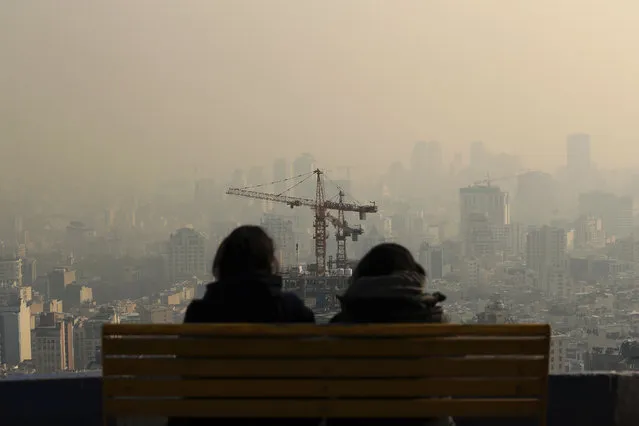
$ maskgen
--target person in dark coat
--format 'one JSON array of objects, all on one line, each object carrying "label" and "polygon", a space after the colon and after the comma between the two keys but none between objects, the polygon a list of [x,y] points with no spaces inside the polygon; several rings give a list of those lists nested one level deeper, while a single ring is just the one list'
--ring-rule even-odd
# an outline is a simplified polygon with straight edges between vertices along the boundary
[{"label": "person in dark coat", "polygon": [[[403,246],[392,243],[383,243],[370,250],[361,260],[353,272],[351,283],[343,295],[338,298],[341,305],[341,311],[330,320],[332,324],[375,323],[402,323],[415,322],[436,323],[449,322],[439,303],[447,298],[439,292],[429,294],[425,292],[427,274],[423,267],[417,263],[411,253]],[[398,419],[328,419],[327,426],[455,426],[451,417],[428,419],[401,419],[401,413],[398,413]]]},{"label": "person in dark coat", "polygon": [[[255,226],[240,226],[230,233],[221,243],[213,261],[213,274],[216,280],[209,284],[202,299],[192,301],[187,308],[183,323],[315,323],[314,313],[305,306],[302,300],[294,294],[282,291],[282,279],[277,273],[278,268],[273,241],[262,228]],[[290,419],[286,418],[260,419],[238,419],[217,418],[215,419],[170,419],[169,426],[236,426],[250,425],[269,426],[317,426],[321,419]]]},{"label": "person in dark coat", "polygon": [[313,323],[315,319],[312,311],[304,305],[303,301],[293,293],[282,292],[282,279],[277,273],[278,268],[273,241],[259,226],[240,226],[233,231],[221,242],[213,262],[213,275],[217,280],[209,284],[202,299],[192,301],[185,312],[184,323]]},{"label": "person in dark coat", "polygon": [[438,323],[449,321],[439,304],[447,298],[439,292],[431,294],[425,292],[427,274],[423,267],[416,262],[410,252],[403,246],[392,243],[383,243],[370,250],[361,260],[353,272],[351,283],[345,293],[338,297],[341,305],[341,311],[331,319],[331,323],[378,323],[419,322]]}]

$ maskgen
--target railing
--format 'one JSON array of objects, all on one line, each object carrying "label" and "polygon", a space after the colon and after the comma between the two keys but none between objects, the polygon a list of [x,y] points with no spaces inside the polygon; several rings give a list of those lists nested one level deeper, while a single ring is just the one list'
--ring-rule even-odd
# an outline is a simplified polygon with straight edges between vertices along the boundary
[{"label": "railing", "polygon": [[[60,377],[52,376],[41,378],[35,376],[27,380],[0,380],[0,421],[1,425],[40,426],[48,425],[89,426],[102,426],[101,411],[101,378],[90,375],[76,377]],[[639,418],[639,374],[592,373],[592,374],[557,375],[550,378],[548,417],[548,426],[636,426]],[[476,426],[491,425],[526,426],[536,424],[530,421],[514,419],[457,419],[458,426]],[[146,421],[132,423],[138,425],[152,425],[161,423]]]}]

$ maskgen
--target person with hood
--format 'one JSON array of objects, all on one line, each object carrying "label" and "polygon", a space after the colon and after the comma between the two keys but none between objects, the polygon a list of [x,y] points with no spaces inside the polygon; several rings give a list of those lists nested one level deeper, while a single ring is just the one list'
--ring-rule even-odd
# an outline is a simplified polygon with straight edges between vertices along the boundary
[{"label": "person with hood", "polygon": [[378,323],[425,322],[432,323],[447,322],[447,318],[438,304],[447,298],[439,292],[431,294],[425,293],[426,271],[414,259],[411,253],[403,246],[393,243],[383,243],[372,248],[360,261],[354,271],[349,287],[342,296],[338,296],[342,311],[331,319],[331,323]]},{"label": "person with hood", "polygon": [[192,301],[186,310],[184,323],[314,323],[315,319],[312,311],[304,305],[303,301],[292,293],[283,292],[281,276],[277,275],[278,268],[273,241],[262,228],[255,226],[240,226],[230,233],[221,243],[214,258],[212,271],[216,281],[209,284],[202,299]]},{"label": "person with hood", "polygon": [[[330,320],[332,324],[379,323],[405,323],[412,322],[435,323],[449,322],[439,303],[447,298],[439,292],[429,294],[425,292],[427,274],[423,267],[417,263],[411,253],[403,246],[392,243],[383,243],[372,248],[361,260],[353,272],[351,283],[343,295],[338,297],[342,310]],[[454,420],[450,417],[427,419],[401,419],[401,413],[398,413],[398,419],[328,419],[327,426],[455,426]]]},{"label": "person with hood", "polygon": [[[282,277],[277,275],[278,269],[273,241],[262,228],[255,226],[240,226],[234,230],[222,241],[214,258],[212,270],[216,280],[209,284],[202,299],[192,301],[187,308],[183,323],[315,323],[314,313],[295,294],[282,291]],[[317,426],[321,419],[297,419],[293,418],[251,419],[234,418],[196,419],[172,418],[169,422],[169,426],[242,426],[247,424],[263,426]]]}]

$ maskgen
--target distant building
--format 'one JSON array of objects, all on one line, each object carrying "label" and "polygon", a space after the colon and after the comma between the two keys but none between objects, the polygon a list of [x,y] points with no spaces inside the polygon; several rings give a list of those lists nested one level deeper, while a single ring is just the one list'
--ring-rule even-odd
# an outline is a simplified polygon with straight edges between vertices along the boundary
[{"label": "distant building", "polygon": [[492,243],[495,248],[504,248],[506,244],[506,227],[510,222],[510,210],[508,193],[501,191],[499,187],[488,185],[476,185],[459,189],[460,199],[460,235],[462,239],[468,243],[467,239],[471,237],[473,233],[471,229],[471,222],[477,222],[478,215],[482,215],[486,218],[486,223],[492,236]]},{"label": "distant building", "polygon": [[563,335],[553,335],[550,342],[549,371],[550,374],[564,374],[570,371],[569,365],[569,360],[567,356],[568,346],[568,340],[569,336]]},{"label": "distant building", "polygon": [[295,235],[293,227],[293,221],[284,216],[269,214],[262,216],[261,225],[273,240],[275,245],[276,255],[281,268],[287,269],[292,266],[296,266],[295,239]]},{"label": "distant building", "polygon": [[614,236],[618,238],[623,238],[632,234],[634,225],[633,210],[633,199],[630,197],[619,197],[614,194],[596,191],[579,194],[579,211],[580,215],[601,218],[603,225],[603,229],[607,236]]},{"label": "distant building", "polygon": [[443,247],[439,245],[432,245],[428,243],[423,243],[420,248],[419,255],[419,263],[426,269],[429,279],[442,279],[444,274],[444,258]]},{"label": "distant building", "polygon": [[23,299],[18,299],[0,306],[0,363],[15,365],[21,362],[32,358],[31,349],[31,320],[30,309]]},{"label": "distant building", "polygon": [[482,272],[479,261],[475,258],[468,258],[464,260],[462,270],[462,277],[464,284],[470,287],[476,287],[484,284],[481,272]]},{"label": "distant building", "polygon": [[32,330],[32,350],[33,362],[38,373],[52,373],[62,371],[72,371],[75,369],[74,342],[74,325],[72,319],[61,314],[50,313],[41,315],[39,325]]},{"label": "distant building", "polygon": [[51,299],[58,299],[63,300],[66,295],[66,288],[76,281],[76,271],[68,267],[58,267],[48,274],[48,292],[47,296]]},{"label": "distant building", "polygon": [[526,239],[527,231],[528,227],[521,223],[514,222],[506,226],[506,237],[507,241],[506,246],[507,253],[511,255],[516,257],[525,256],[526,250]]},{"label": "distant building", "polygon": [[67,286],[64,300],[64,306],[67,310],[73,307],[79,307],[85,304],[91,303],[93,301],[93,297],[92,288],[78,284],[72,284]]},{"label": "distant building", "polygon": [[37,273],[37,263],[36,259],[22,259],[22,284],[24,285],[31,286],[36,281],[38,276]]},{"label": "distant building", "polygon": [[558,191],[558,186],[551,174],[538,171],[531,171],[517,176],[517,193],[513,200],[512,213],[513,220],[527,225],[541,226],[544,225],[549,225],[556,216],[559,208],[558,203],[559,198]]},{"label": "distant building", "polygon": [[500,295],[494,295],[486,305],[485,309],[477,314],[474,322],[480,324],[507,324],[515,322],[510,312],[506,307]]},{"label": "distant building", "polygon": [[175,315],[175,311],[170,306],[156,305],[151,305],[147,306],[140,306],[138,310],[140,314],[140,322],[144,324],[170,324],[174,323]]},{"label": "distant building", "polygon": [[208,265],[209,261],[205,257],[206,245],[207,239],[205,235],[191,228],[183,228],[170,235],[168,247],[168,262],[169,276],[172,283],[194,277],[203,278],[209,275]]},{"label": "distant building", "polygon": [[493,254],[498,246],[498,240],[495,234],[494,229],[491,225],[486,215],[481,213],[471,213],[466,217],[465,230],[463,237],[463,253],[465,257],[470,257],[483,258]]},{"label": "distant building", "polygon": [[606,243],[606,235],[603,226],[602,219],[584,215],[579,217],[575,223],[574,244],[574,249],[592,249],[605,247]]},{"label": "distant building", "polygon": [[22,286],[23,282],[23,277],[22,270],[23,260],[19,258],[10,258],[8,259],[0,259],[0,286],[11,287],[17,287]]},{"label": "distant building", "polygon": [[83,321],[76,323],[74,331],[75,347],[74,355],[75,359],[74,361],[75,369],[80,370],[87,369],[89,365],[94,365],[99,364],[99,359],[95,358],[101,352],[102,336],[102,328],[104,324],[114,323],[116,324],[120,322],[119,314],[113,308],[102,308],[99,313],[92,317]]},{"label": "distant building", "polygon": [[528,269],[534,271],[536,275],[539,288],[548,295],[563,295],[567,289],[569,276],[568,271],[567,242],[566,232],[564,229],[546,226],[532,230],[527,234],[526,257],[526,265]]}]

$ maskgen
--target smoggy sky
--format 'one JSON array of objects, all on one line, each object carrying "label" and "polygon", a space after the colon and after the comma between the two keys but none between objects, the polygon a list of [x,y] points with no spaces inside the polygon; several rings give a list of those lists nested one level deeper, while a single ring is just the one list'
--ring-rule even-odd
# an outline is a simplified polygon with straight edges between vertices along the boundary
[{"label": "smoggy sky", "polygon": [[273,158],[311,151],[324,165],[386,165],[394,159],[405,160],[415,140],[440,140],[447,159],[458,149],[466,155],[469,141],[481,139],[493,150],[522,154],[527,165],[548,167],[564,163],[565,134],[579,130],[593,134],[594,161],[608,168],[634,164],[639,153],[639,25],[639,4],[634,0],[483,0],[469,1],[387,0],[251,0],[70,0],[48,1],[5,0],[0,5],[0,140],[3,156],[17,154],[21,159],[9,167],[32,165],[34,170],[104,176],[119,167],[119,175],[173,173],[167,166],[182,168],[189,163],[222,171],[262,163],[267,166]]}]

